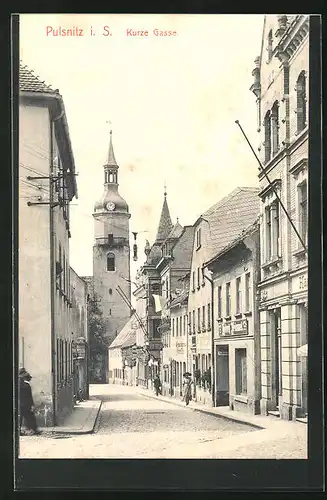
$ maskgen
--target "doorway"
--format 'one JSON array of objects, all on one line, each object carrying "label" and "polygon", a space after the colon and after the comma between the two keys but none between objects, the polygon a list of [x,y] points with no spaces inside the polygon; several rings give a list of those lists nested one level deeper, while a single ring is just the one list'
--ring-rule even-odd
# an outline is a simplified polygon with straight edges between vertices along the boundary
[{"label": "doorway", "polygon": [[272,341],[272,402],[276,409],[279,410],[280,402],[280,397],[282,394],[282,381],[281,358],[282,360],[281,351],[282,347],[281,338],[281,309],[277,307],[271,314]]},{"label": "doorway", "polygon": [[229,406],[229,345],[217,345],[216,348],[216,406]]}]

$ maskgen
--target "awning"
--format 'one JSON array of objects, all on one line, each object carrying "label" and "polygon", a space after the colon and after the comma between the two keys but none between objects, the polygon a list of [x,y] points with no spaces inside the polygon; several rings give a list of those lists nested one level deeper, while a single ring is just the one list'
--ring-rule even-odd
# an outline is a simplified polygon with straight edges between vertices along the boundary
[{"label": "awning", "polygon": [[308,353],[308,344],[305,344],[303,345],[297,349],[297,353],[298,355],[303,357],[307,357]]}]

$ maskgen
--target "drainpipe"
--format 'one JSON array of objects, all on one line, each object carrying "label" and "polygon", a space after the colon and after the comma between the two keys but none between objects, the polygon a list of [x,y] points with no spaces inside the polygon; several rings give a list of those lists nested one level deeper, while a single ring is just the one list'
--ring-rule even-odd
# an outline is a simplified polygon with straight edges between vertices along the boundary
[{"label": "drainpipe", "polygon": [[49,193],[49,216],[50,238],[50,283],[51,291],[50,300],[51,330],[51,363],[52,385],[52,395],[53,417],[53,425],[56,426],[56,374],[55,370],[56,354],[55,319],[55,289],[56,283],[54,274],[55,266],[54,236],[54,221],[52,205],[54,200],[53,191],[53,182],[52,178],[53,174],[53,157],[54,147],[53,143],[54,125],[54,121],[51,122],[50,145],[50,170]]},{"label": "drainpipe", "polygon": [[213,279],[209,278],[204,272],[204,277],[210,282],[211,286],[211,327],[212,331],[211,340],[211,385],[212,405],[214,408],[215,404],[215,386],[214,365],[214,283]]}]

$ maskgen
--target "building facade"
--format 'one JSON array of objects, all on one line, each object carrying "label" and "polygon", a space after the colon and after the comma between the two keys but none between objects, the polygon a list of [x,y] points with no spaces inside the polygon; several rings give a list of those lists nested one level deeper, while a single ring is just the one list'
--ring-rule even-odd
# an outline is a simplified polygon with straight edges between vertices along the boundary
[{"label": "building facade", "polygon": [[[127,302],[131,300],[130,262],[129,225],[130,216],[128,205],[118,192],[118,166],[115,158],[112,141],[112,134],[110,130],[110,140],[108,157],[104,167],[104,192],[101,198],[95,203],[93,216],[94,220],[93,273],[93,286],[94,294],[99,302],[99,307],[102,312],[106,327],[106,339],[109,346],[131,316],[131,311]],[[101,356],[102,371],[106,374],[106,382],[108,382],[108,354]],[[117,290],[118,286],[128,299],[126,303]]]},{"label": "building facade", "polygon": [[73,350],[71,330],[71,296],[69,262],[70,219],[69,212],[69,202],[78,195],[75,179],[75,167],[63,99],[58,90],[54,90],[39,79],[27,66],[20,65],[19,122],[19,286],[19,364],[27,369],[31,374],[36,416],[40,426],[51,426],[60,424],[73,407]]},{"label": "building facade", "polygon": [[190,288],[188,304],[188,320],[190,337],[189,346],[191,361],[191,370],[195,383],[195,397],[197,401],[209,405],[216,405],[221,396],[217,395],[214,384],[216,375],[214,371],[214,344],[213,339],[216,335],[217,325],[214,321],[215,300],[214,283],[211,274],[206,268],[206,264],[253,222],[253,208],[258,202],[258,189],[245,187],[236,189],[207,210],[196,222],[194,226],[195,230],[190,278]]},{"label": "building facade", "polygon": [[[256,66],[253,71],[254,81],[251,90],[256,95],[260,155],[264,170],[259,175],[261,206],[261,281],[258,286],[260,293],[261,367],[262,390],[261,409],[263,413],[273,412],[285,419],[294,419],[307,413],[307,369],[306,358],[299,356],[299,347],[307,345],[307,236],[308,204],[307,199],[308,187],[308,82],[309,60],[309,15],[267,15],[264,23],[261,54],[256,60]],[[284,211],[284,206],[299,234],[295,232]],[[269,175],[270,183],[266,179],[265,174]]]},{"label": "building facade", "polygon": [[245,411],[255,414],[260,413],[261,380],[260,359],[260,331],[259,316],[256,292],[260,276],[260,248],[258,219],[259,207],[259,197],[256,208],[253,214],[254,224],[235,240],[233,241],[207,264],[208,269],[212,271],[214,286],[215,303],[214,312],[215,333],[214,342],[215,394],[215,406],[229,405],[231,409]]},{"label": "building facade", "polygon": [[130,354],[129,349],[135,346],[136,340],[136,334],[134,325],[135,317],[131,316],[120,332],[110,345],[108,350],[109,354],[109,383],[113,384],[132,385],[132,382],[135,378],[135,359],[132,360]]},{"label": "building facade", "polygon": [[87,307],[87,285],[83,279],[70,267],[71,305],[72,303],[71,316],[71,332],[73,348],[73,363],[74,385],[74,394],[77,399],[81,397],[88,400],[89,394],[89,355]]}]

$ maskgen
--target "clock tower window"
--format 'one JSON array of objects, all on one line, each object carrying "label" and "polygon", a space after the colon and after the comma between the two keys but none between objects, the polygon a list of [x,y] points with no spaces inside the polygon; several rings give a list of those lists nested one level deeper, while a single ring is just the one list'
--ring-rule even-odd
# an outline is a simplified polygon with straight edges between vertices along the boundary
[{"label": "clock tower window", "polygon": [[108,253],[107,256],[107,271],[115,271],[115,255],[112,253]]}]

